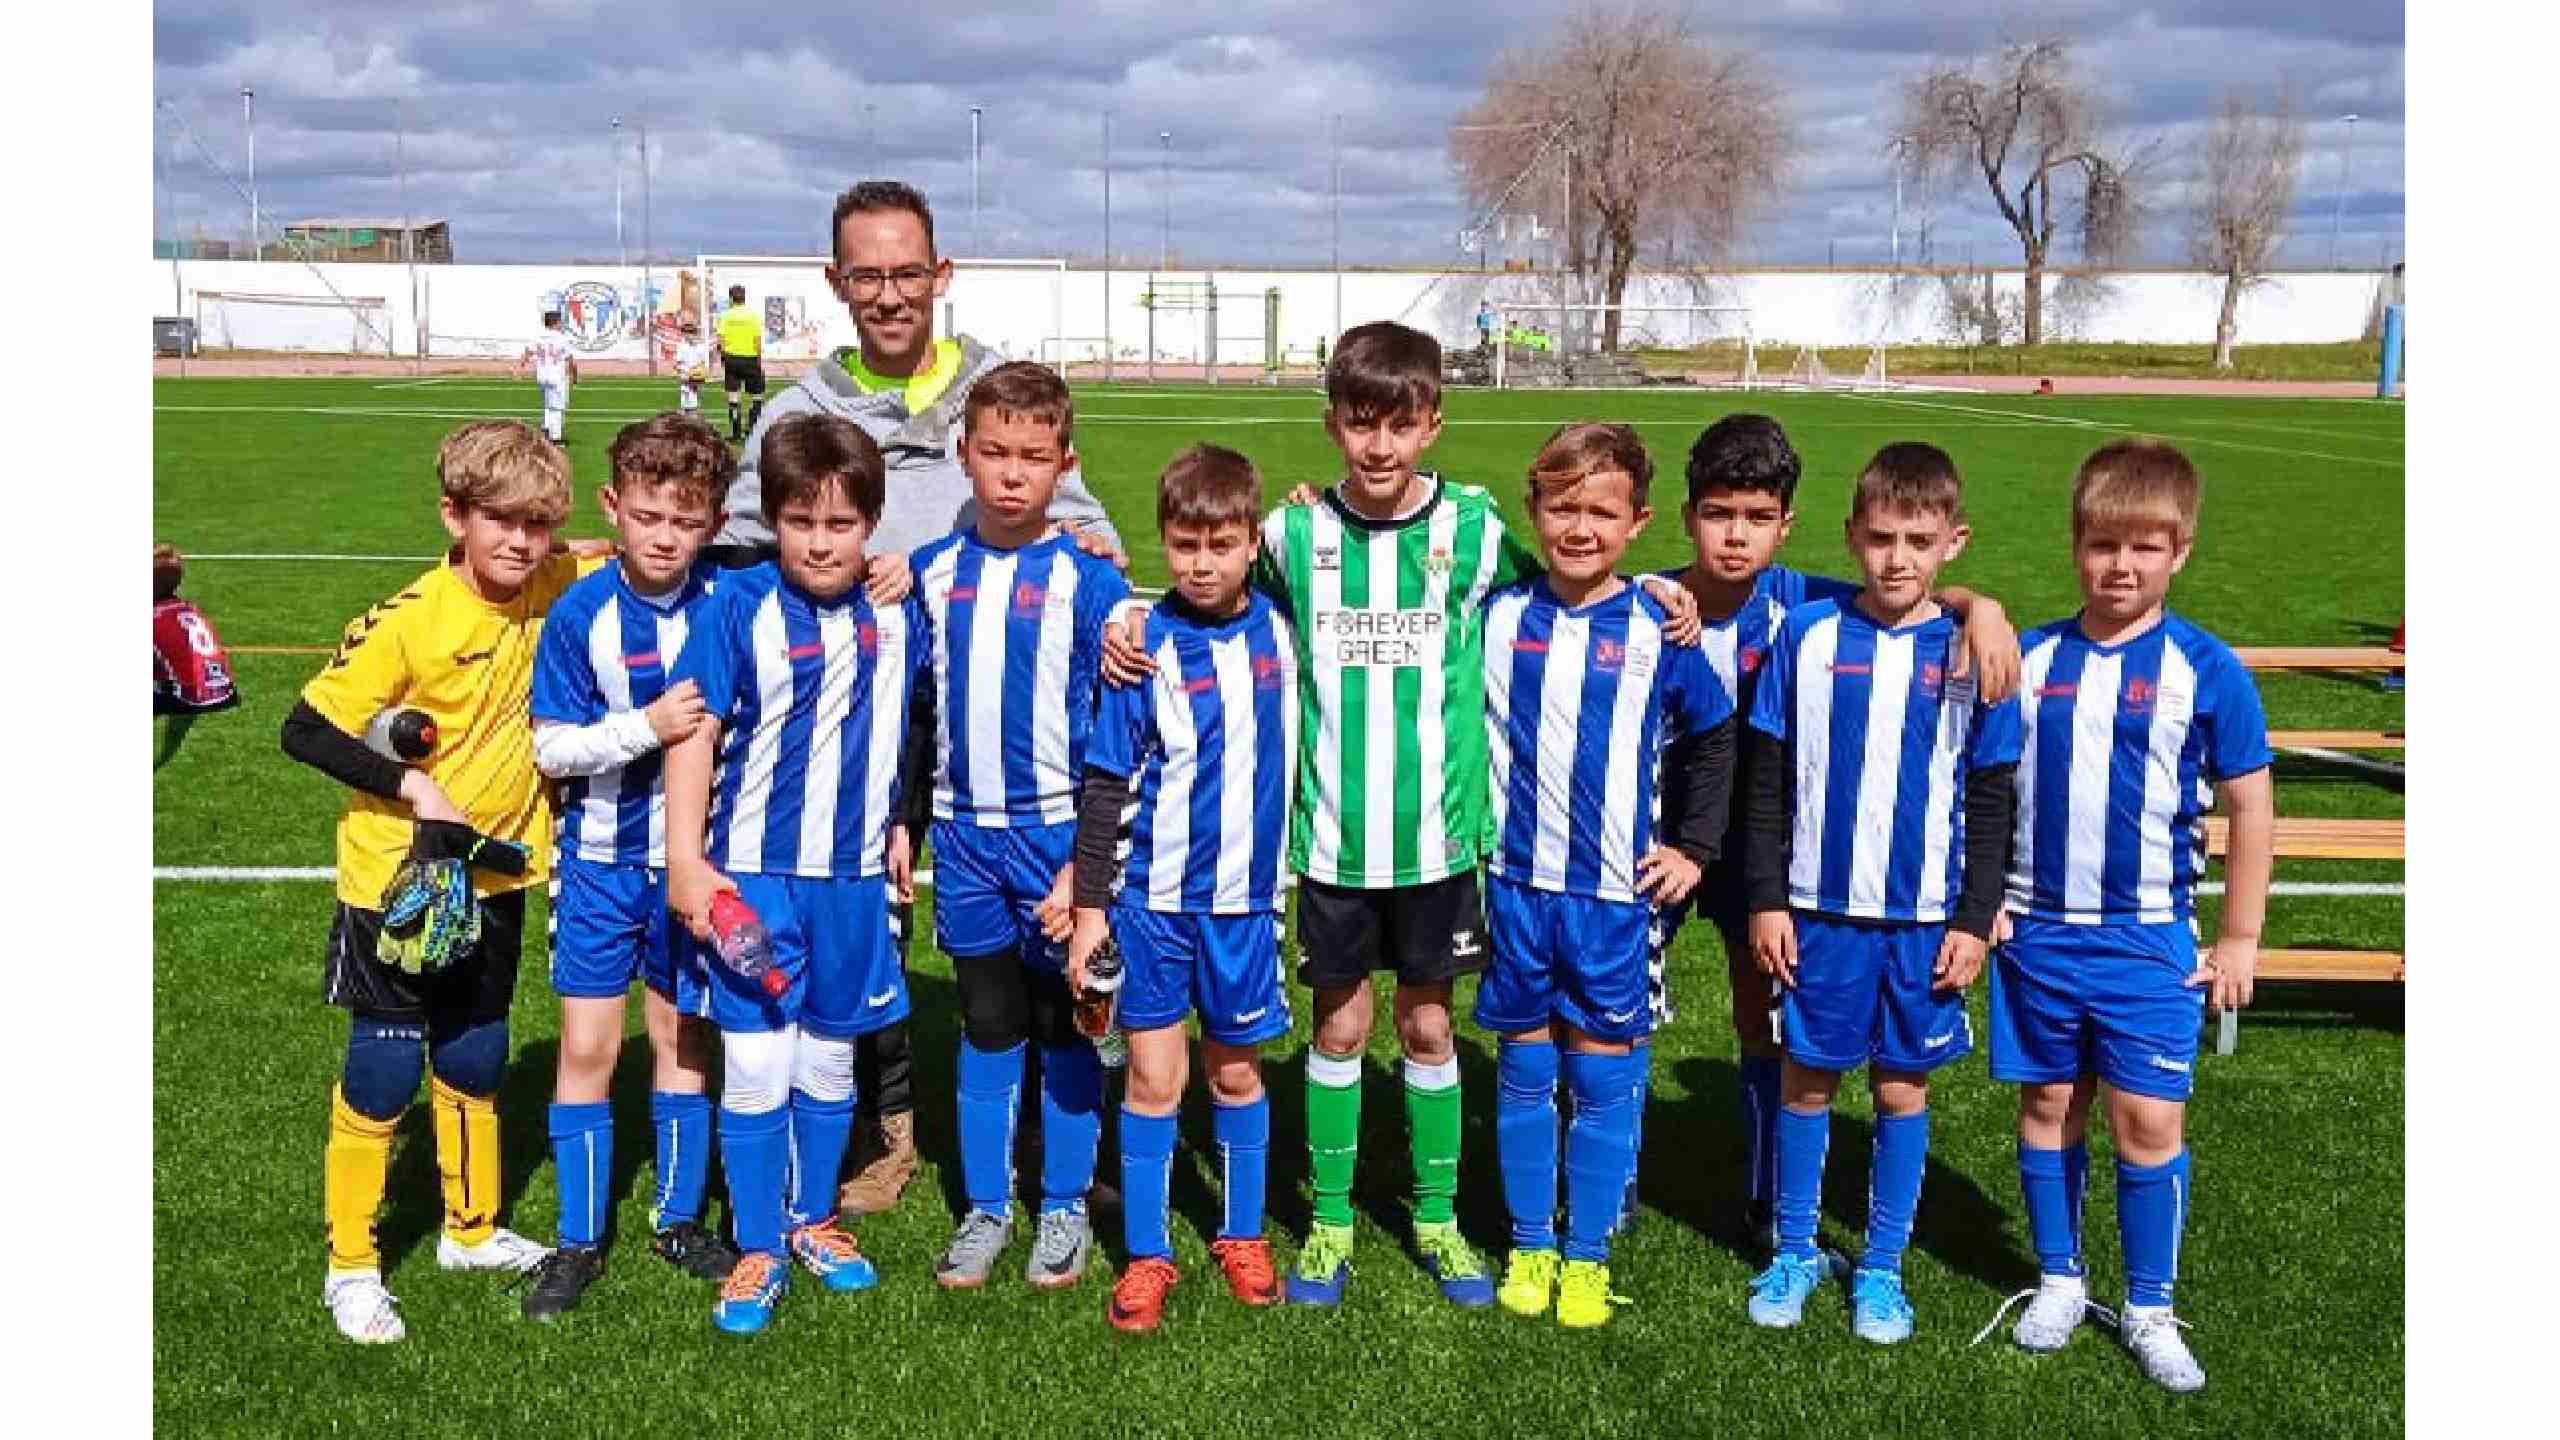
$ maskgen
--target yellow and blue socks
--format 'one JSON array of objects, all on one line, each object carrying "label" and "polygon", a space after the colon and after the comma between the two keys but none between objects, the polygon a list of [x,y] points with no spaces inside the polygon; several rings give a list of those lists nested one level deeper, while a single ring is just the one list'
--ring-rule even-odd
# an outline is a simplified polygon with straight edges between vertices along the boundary
[{"label": "yellow and blue socks", "polygon": [[1120,1139],[1125,1242],[1130,1258],[1172,1259],[1168,1230],[1169,1183],[1178,1122],[1175,1114],[1147,1115],[1122,1104]]},{"label": "yellow and blue socks", "polygon": [[1027,1042],[1019,1042],[1004,1050],[982,1050],[964,1037],[960,1046],[957,1067],[957,1110],[964,1188],[971,1207],[1001,1217],[1010,1214],[1011,1151]]},{"label": "yellow and blue socks", "polygon": [[1866,1247],[1859,1266],[1863,1269],[1898,1272],[1912,1233],[1927,1161],[1930,1121],[1926,1108],[1908,1115],[1878,1115],[1875,1123]]},{"label": "yellow and blue socks", "polygon": [[1606,1262],[1610,1232],[1614,1228],[1635,1158],[1634,1123],[1635,1099],[1645,1057],[1639,1053],[1616,1055],[1568,1051],[1561,1056],[1561,1070],[1576,1109],[1564,1141],[1564,1169],[1568,1218],[1562,1251],[1564,1259]]},{"label": "yellow and blue socks", "polygon": [[709,1169],[712,1114],[707,1094],[651,1091],[650,1106],[657,1175],[653,1196],[652,1227],[661,1231],[684,1222],[699,1222],[704,1209]]},{"label": "yellow and blue socks", "polygon": [[1213,1135],[1222,1156],[1223,1220],[1220,1239],[1260,1239],[1263,1233],[1270,1127],[1270,1110],[1267,1091],[1242,1104],[1212,1103]]},{"label": "yellow and blue socks", "polygon": [[1831,1117],[1828,1108],[1806,1114],[1781,1104],[1775,1123],[1775,1213],[1779,1254],[1804,1259],[1816,1258],[1820,1252],[1816,1243],[1822,1178],[1827,1156]]},{"label": "yellow and blue socks", "polygon": [[2190,1153],[2182,1148],[2173,1158],[2154,1166],[2139,1166],[2117,1159],[2119,1227],[2126,1275],[2126,1302],[2129,1307],[2169,1307],[2172,1303],[2180,1243],[2189,1199]]},{"label": "yellow and blue socks", "polygon": [[722,1107],[718,1117],[718,1135],[737,1244],[742,1252],[782,1256],[791,1108],[787,1102],[772,1109],[750,1114]]},{"label": "yellow and blue socks", "polygon": [[1415,1224],[1445,1224],[1453,1221],[1462,1131],[1462,1111],[1459,1069],[1455,1057],[1430,1065],[1408,1057],[1403,1061],[1404,1087],[1415,1189],[1414,1218]]},{"label": "yellow and blue socks", "polygon": [[1041,1083],[1043,1138],[1042,1211],[1082,1207],[1090,1190],[1098,1161],[1101,1121],[1102,1082],[1100,1060],[1094,1047],[1080,1038],[1061,1046],[1042,1046]]},{"label": "yellow and blue socks", "polygon": [[475,1095],[460,1091],[437,1075],[430,1083],[438,1164],[445,1203],[445,1232],[458,1244],[469,1246],[485,1243],[494,1233],[501,1196],[500,1181],[501,1144],[493,1095]]},{"label": "yellow and blue socks", "polygon": [[1313,1221],[1318,1224],[1349,1229],[1353,1222],[1350,1192],[1357,1158],[1361,1103],[1362,1058],[1359,1054],[1335,1055],[1310,1046],[1307,1057],[1306,1118],[1313,1186]]},{"label": "yellow and blue socks", "polygon": [[1505,1039],[1498,1047],[1496,1132],[1498,1160],[1505,1203],[1511,1217],[1513,1248],[1527,1250],[1556,1249],[1555,1220],[1558,1160],[1556,1089],[1560,1065],[1558,1048],[1549,1042],[1524,1042]]},{"label": "yellow and blue socks", "polygon": [[612,1119],[609,1102],[555,1103],[549,1107],[548,1125],[559,1195],[558,1239],[563,1248],[594,1248],[602,1243],[613,1153]]},{"label": "yellow and blue socks", "polygon": [[1775,1202],[1776,1178],[1776,1134],[1782,1062],[1777,1056],[1743,1054],[1739,1066],[1739,1098],[1746,1149],[1745,1181],[1747,1213],[1754,1218],[1770,1214]]},{"label": "yellow and blue socks", "polygon": [[378,1269],[380,1258],[375,1239],[375,1223],[386,1188],[392,1142],[398,1121],[397,1111],[389,1118],[370,1117],[350,1107],[342,1087],[333,1087],[328,1136],[324,1153],[324,1201],[330,1268],[336,1271]]},{"label": "yellow and blue socks", "polygon": [[2087,1166],[2086,1142],[2059,1149],[2034,1146],[2021,1139],[2016,1152],[2022,1193],[2041,1273],[2048,1276],[2083,1278],[2081,1223]]}]

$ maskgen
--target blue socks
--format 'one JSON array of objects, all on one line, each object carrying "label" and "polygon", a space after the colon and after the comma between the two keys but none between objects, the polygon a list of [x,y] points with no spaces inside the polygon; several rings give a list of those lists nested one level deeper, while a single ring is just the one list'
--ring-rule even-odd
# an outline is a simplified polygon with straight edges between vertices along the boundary
[{"label": "blue socks", "polygon": [[793,1224],[809,1224],[834,1218],[837,1208],[837,1187],[855,1110],[855,1098],[850,1094],[839,1100],[820,1100],[795,1087],[789,1097],[790,1143],[794,1195],[789,1214]]},{"label": "blue socks", "polygon": [[566,1248],[593,1248],[602,1242],[612,1162],[612,1126],[609,1102],[550,1105],[548,1115],[550,1136],[559,1191],[559,1244]]},{"label": "blue socks", "polygon": [[1498,1048],[1497,1146],[1504,1198],[1512,1220],[1512,1242],[1517,1249],[1553,1249],[1556,1245],[1554,1222],[1557,1195],[1558,1131],[1555,1096],[1560,1064],[1557,1046],[1544,1042],[1527,1043],[1504,1039]]},{"label": "blue socks", "polygon": [[1080,1039],[1062,1047],[1043,1046],[1041,1067],[1043,1130],[1042,1211],[1081,1207],[1085,1203],[1096,1169],[1100,1136],[1102,1087],[1100,1059],[1094,1047]]},{"label": "blue socks", "polygon": [[1745,1187],[1747,1208],[1755,1216],[1769,1212],[1776,1199],[1776,1132],[1782,1062],[1777,1056],[1741,1056],[1739,1096],[1746,1147]]},{"label": "blue socks", "polygon": [[2119,1225],[2126,1277],[2126,1299],[2128,1306],[2167,1307],[2172,1303],[2179,1247],[2189,1199],[2190,1153],[2182,1148],[2176,1156],[2156,1166],[2135,1166],[2117,1159]]},{"label": "blue socks", "polygon": [[971,1207],[1001,1217],[1010,1213],[1011,1149],[1027,1041],[1000,1051],[982,1051],[963,1038],[957,1064],[957,1109],[964,1188]]},{"label": "blue socks", "polygon": [[1168,1195],[1172,1157],[1176,1142],[1177,1116],[1170,1114],[1152,1117],[1122,1105],[1120,1140],[1125,1244],[1132,1259],[1152,1257],[1170,1260],[1172,1256],[1168,1231]]},{"label": "blue socks", "polygon": [[724,1108],[718,1114],[719,1137],[737,1243],[741,1251],[782,1256],[785,1192],[791,1111],[788,1104],[760,1114],[743,1114]]},{"label": "blue socks", "polygon": [[1912,1232],[1928,1154],[1929,1113],[1925,1108],[1908,1116],[1878,1114],[1875,1124],[1866,1246],[1859,1268],[1898,1272]]},{"label": "blue socks", "polygon": [[1828,1109],[1807,1114],[1779,1105],[1775,1121],[1775,1211],[1779,1254],[1808,1260],[1820,1254],[1815,1241],[1819,1217],[1821,1181],[1827,1156],[1831,1117]]},{"label": "blue socks", "polygon": [[2035,1147],[2020,1139],[2017,1149],[2017,1164],[2032,1240],[2043,1275],[2077,1277],[2085,1276],[2082,1258],[2081,1219],[2087,1167],[2086,1141],[2063,1149]]},{"label": "blue socks", "polygon": [[1645,1058],[1641,1053],[1614,1055],[1568,1051],[1561,1056],[1561,1069],[1574,1098],[1575,1112],[1565,1143],[1568,1224],[1562,1253],[1566,1260],[1606,1261],[1609,1235],[1616,1224],[1635,1159],[1635,1103]]},{"label": "blue socks", "polygon": [[1222,1156],[1224,1207],[1220,1239],[1260,1239],[1263,1231],[1270,1124],[1268,1092],[1240,1106],[1212,1102],[1213,1132]]},{"label": "blue socks", "polygon": [[707,1191],[711,1132],[711,1107],[705,1094],[652,1091],[650,1101],[657,1179],[653,1200],[652,1227],[661,1231],[679,1223],[700,1221]]}]

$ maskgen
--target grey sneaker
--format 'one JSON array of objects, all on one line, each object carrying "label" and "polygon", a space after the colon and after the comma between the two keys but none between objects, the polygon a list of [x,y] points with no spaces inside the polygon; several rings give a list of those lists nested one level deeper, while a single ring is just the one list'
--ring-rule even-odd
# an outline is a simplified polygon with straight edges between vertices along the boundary
[{"label": "grey sneaker", "polygon": [[2075,1276],[2045,1275],[2013,1331],[2014,1342],[2021,1348],[2036,1353],[2049,1353],[2062,1349],[2085,1318],[2089,1308],[2085,1280]]},{"label": "grey sneaker", "polygon": [[2129,1305],[2123,1311],[2120,1329],[2123,1341],[2134,1354],[2148,1379],[2175,1393],[2189,1393],[2202,1390],[2207,1377],[2178,1332],[2184,1325],[2165,1307],[2137,1309]]},{"label": "grey sneaker", "polygon": [[983,1210],[973,1209],[964,1216],[936,1267],[935,1279],[943,1288],[960,1289],[981,1288],[986,1282],[997,1258],[1013,1238],[1014,1226],[1010,1215],[999,1217]]},{"label": "grey sneaker", "polygon": [[1026,1280],[1035,1288],[1045,1290],[1065,1289],[1076,1284],[1086,1269],[1093,1251],[1093,1236],[1090,1221],[1081,1206],[1044,1211],[1040,1217],[1035,1242],[1025,1270]]}]

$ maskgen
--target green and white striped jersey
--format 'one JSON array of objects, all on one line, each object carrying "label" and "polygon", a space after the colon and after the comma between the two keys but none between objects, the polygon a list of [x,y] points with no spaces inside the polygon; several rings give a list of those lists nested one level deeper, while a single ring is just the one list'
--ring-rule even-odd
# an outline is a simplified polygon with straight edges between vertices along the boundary
[{"label": "green and white striped jersey", "polygon": [[1299,648],[1299,778],[1292,807],[1289,864],[1312,881],[1377,890],[1427,884],[1474,867],[1489,838],[1480,603],[1489,592],[1541,567],[1508,533],[1489,491],[1423,473],[1435,492],[1415,514],[1383,523],[1357,514],[1328,489],[1314,504],[1286,506],[1265,517],[1257,582],[1285,607]]}]

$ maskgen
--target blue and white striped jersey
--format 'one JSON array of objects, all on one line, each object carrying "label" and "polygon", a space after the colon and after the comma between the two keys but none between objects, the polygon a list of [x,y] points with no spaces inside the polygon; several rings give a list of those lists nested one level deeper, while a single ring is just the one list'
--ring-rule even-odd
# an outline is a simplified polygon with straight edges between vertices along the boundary
[{"label": "blue and white striped jersey", "polygon": [[[1754,577],[1752,594],[1734,613],[1719,620],[1702,622],[1699,642],[1718,678],[1742,714],[1748,716],[1756,690],[1757,675],[1785,613],[1812,600],[1849,598],[1860,588],[1856,583],[1772,564]],[[1686,567],[1661,572],[1662,577],[1678,583]],[[1738,829],[1740,817],[1738,808],[1733,818]]]},{"label": "blue and white striped jersey", "polygon": [[1564,606],[1542,577],[1505,587],[1486,599],[1484,610],[1485,690],[1494,874],[1538,889],[1620,902],[1635,900],[1635,863],[1656,845],[1662,751],[1671,740],[1712,729],[1734,715],[1734,703],[1697,647],[1672,644],[1663,633],[1664,610],[1640,585],[1629,583],[1608,598],[1575,609]]},{"label": "blue and white striped jersey", "polygon": [[[699,564],[672,595],[652,598],[632,591],[620,564],[610,564],[573,584],[551,607],[538,645],[529,708],[534,720],[589,727],[614,713],[642,710],[663,695],[689,627],[711,593],[718,567]],[[665,851],[662,753],[653,750],[613,769],[563,780],[557,840],[561,851],[592,862],[664,867]]]},{"label": "blue and white striped jersey", "polygon": [[2017,824],[2005,905],[2039,918],[2081,924],[2152,924],[2191,919],[2194,886],[2206,866],[2206,813],[2214,786],[2273,764],[2263,709],[2253,678],[2226,645],[2189,621],[2170,612],[2152,629],[2114,647],[2089,642],[2074,617],[2037,628],[2022,640],[2023,750],[2017,780]]},{"label": "blue and white striped jersey", "polygon": [[883,872],[886,832],[900,802],[898,771],[914,675],[922,657],[921,618],[913,600],[883,610],[860,587],[823,605],[783,579],[774,561],[725,575],[711,601],[700,613],[671,678],[697,681],[709,713],[724,725],[712,785],[707,860],[725,872],[855,879]]},{"label": "blue and white striped jersey", "polygon": [[1150,611],[1144,642],[1157,667],[1146,685],[1105,688],[1086,757],[1087,766],[1130,780],[1134,803],[1120,893],[1154,912],[1240,915],[1279,911],[1300,716],[1295,640],[1288,622],[1264,595],[1249,590],[1247,609],[1226,621],[1207,621],[1175,596]]},{"label": "blue and white striped jersey", "polygon": [[935,695],[936,751],[934,817],[990,828],[1074,823],[1076,794],[1097,703],[1102,628],[1112,607],[1130,594],[1128,584],[1110,562],[1084,554],[1070,536],[1053,536],[1017,549],[996,549],[967,529],[920,547],[910,560],[927,624]]},{"label": "blue and white striped jersey", "polygon": [[1789,903],[1798,908],[1844,916],[1921,923],[1943,923],[1955,908],[1963,871],[1965,789],[1970,771],[2018,761],[2019,704],[1980,705],[1971,679],[1949,678],[1960,635],[1956,621],[1942,610],[1930,619],[1886,630],[1858,609],[1852,598],[1816,601],[1789,610],[1762,670],[1749,723],[1791,747],[1793,804],[1788,873]]}]

